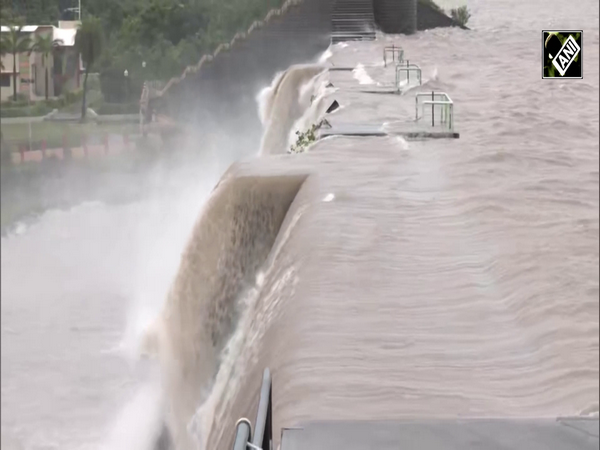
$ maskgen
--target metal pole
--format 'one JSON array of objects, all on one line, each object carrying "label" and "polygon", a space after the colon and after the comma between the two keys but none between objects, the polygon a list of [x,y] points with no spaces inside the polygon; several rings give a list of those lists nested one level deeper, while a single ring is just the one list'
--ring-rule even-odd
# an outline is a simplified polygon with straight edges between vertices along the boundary
[{"label": "metal pole", "polygon": [[246,419],[240,419],[236,426],[236,436],[234,442],[233,450],[247,450],[248,443],[251,438],[251,429],[249,421]]},{"label": "metal pole", "polygon": [[78,9],[79,17],[79,21],[81,21],[81,0],[78,0]]},{"label": "metal pole", "polygon": [[252,444],[264,450],[270,450],[272,437],[271,410],[271,377],[269,369],[267,367],[264,371],[259,403],[255,425],[255,430],[252,442]]},{"label": "metal pole", "polygon": [[415,97],[415,121],[417,121],[419,119],[418,114],[418,101],[419,97],[417,94]]},{"label": "metal pole", "polygon": [[[431,108],[432,106],[432,128],[434,125],[434,113],[435,105],[432,103]],[[433,90],[431,94],[432,98],[432,102],[434,101],[434,92]]]},{"label": "metal pole", "polygon": [[[28,125],[29,143],[28,148],[29,150],[33,150],[32,145],[32,135],[31,122],[31,118],[28,118]],[[30,110],[31,108],[32,86],[32,85],[29,81],[28,106]],[[29,74],[31,77],[31,66],[32,68],[31,60],[32,56],[30,54],[29,59],[29,68],[30,66]]]}]

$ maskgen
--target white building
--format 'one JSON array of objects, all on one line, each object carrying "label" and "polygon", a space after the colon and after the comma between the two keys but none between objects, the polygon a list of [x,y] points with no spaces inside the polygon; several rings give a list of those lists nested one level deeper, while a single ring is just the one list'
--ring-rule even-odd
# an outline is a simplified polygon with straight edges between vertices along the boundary
[{"label": "white building", "polygon": [[[38,53],[25,53],[17,54],[17,93],[24,94],[32,101],[39,100],[45,98],[45,73],[48,68],[48,93],[49,97],[55,97],[70,91],[74,91],[80,88],[81,84],[82,65],[74,47],[75,37],[79,21],[60,21],[57,27],[50,25],[27,25],[22,28],[22,32],[29,34],[33,43],[38,35],[52,35],[52,39],[62,41],[46,59],[45,64],[42,55]],[[2,58],[2,67],[0,75],[0,100],[5,101],[10,99],[13,94],[13,55],[7,52]],[[10,31],[9,27],[1,26],[1,33],[6,33]]]}]

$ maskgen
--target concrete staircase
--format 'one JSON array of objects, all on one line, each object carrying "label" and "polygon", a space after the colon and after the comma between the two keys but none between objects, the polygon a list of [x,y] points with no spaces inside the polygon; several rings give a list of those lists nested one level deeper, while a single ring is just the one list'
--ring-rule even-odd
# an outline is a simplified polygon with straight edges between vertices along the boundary
[{"label": "concrete staircase", "polygon": [[334,44],[340,42],[352,40],[375,40],[375,22],[373,10],[372,0],[335,0],[332,13],[332,27],[331,40]]}]

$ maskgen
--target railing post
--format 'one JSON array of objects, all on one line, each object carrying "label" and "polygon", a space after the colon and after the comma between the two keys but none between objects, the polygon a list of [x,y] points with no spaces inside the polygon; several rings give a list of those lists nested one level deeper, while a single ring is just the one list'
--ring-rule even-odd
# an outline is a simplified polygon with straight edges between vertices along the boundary
[{"label": "railing post", "polygon": [[23,144],[19,144],[19,150],[21,163],[24,163],[25,161],[25,145]]},{"label": "railing post", "polygon": [[87,143],[87,135],[85,134],[83,134],[81,138],[81,142],[83,150],[84,156],[85,158],[89,157]]},{"label": "railing post", "polygon": [[[432,107],[432,128],[434,125],[434,113],[435,105],[432,103],[431,107]],[[433,92],[432,90],[431,95],[432,102],[434,101],[435,101],[434,90]]]},{"label": "railing post", "polygon": [[415,97],[415,121],[418,121],[418,100],[419,98],[418,93]]},{"label": "railing post", "polygon": [[46,159],[47,157],[47,142],[44,138],[41,143],[43,159]]},{"label": "railing post", "polygon": [[251,427],[250,422],[246,419],[239,419],[236,425],[236,434],[234,442],[233,450],[247,450],[248,444],[251,439]]},{"label": "railing post", "polygon": [[255,424],[255,431],[252,444],[264,450],[271,450],[272,432],[271,403],[271,377],[269,369],[265,368],[263,375],[263,378],[257,414],[257,418]]},{"label": "railing post", "polygon": [[250,421],[245,418],[239,419],[236,424],[236,433],[233,446],[233,450],[246,450],[250,449],[259,450],[272,450],[272,387],[270,371],[267,367],[263,373],[263,380],[262,382],[255,424],[254,435],[252,432]]}]

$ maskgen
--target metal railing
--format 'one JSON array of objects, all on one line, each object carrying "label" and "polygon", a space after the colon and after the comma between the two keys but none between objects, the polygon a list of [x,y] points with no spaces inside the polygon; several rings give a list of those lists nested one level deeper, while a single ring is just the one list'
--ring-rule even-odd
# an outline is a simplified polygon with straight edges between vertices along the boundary
[{"label": "metal railing", "polygon": [[[440,106],[440,123],[447,126],[449,130],[453,130],[454,123],[453,100],[444,92],[435,92],[433,91],[430,93],[421,92],[416,94],[415,101],[415,122],[423,118],[425,113],[425,106],[431,106],[431,123],[432,127],[435,126],[435,107]],[[421,103],[422,114],[419,117],[419,103]],[[420,102],[420,99],[424,99],[428,98],[431,100],[424,100]]]},{"label": "metal railing", "polygon": [[272,400],[271,387],[272,385],[270,372],[267,367],[263,373],[263,378],[255,423],[254,435],[252,436],[251,424],[249,420],[245,418],[240,419],[236,424],[236,435],[233,447],[233,450],[272,450]]},{"label": "metal railing", "polygon": [[410,73],[415,72],[417,76],[418,85],[421,85],[422,81],[422,72],[420,67],[416,64],[411,64],[407,59],[405,64],[400,63],[396,67],[396,74],[395,83],[396,89],[400,90],[400,73],[406,73],[407,84],[410,84]]},{"label": "metal railing", "polygon": [[387,54],[391,52],[392,54],[392,62],[396,62],[400,63],[403,61],[404,51],[401,47],[397,47],[393,45],[392,46],[388,46],[384,47],[383,54],[384,67],[387,67]]}]

